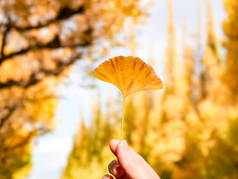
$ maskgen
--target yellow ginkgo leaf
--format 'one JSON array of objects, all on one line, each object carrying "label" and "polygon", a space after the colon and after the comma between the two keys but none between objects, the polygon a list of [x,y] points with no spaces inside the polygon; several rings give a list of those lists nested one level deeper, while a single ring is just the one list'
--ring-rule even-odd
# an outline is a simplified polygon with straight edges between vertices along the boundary
[{"label": "yellow ginkgo leaf", "polygon": [[147,64],[137,57],[127,56],[129,57],[119,56],[110,59],[104,62],[95,69],[94,74],[95,77],[103,81],[111,83],[118,87],[122,93],[122,94],[124,98],[130,94],[134,93],[135,92],[146,90],[155,90],[162,89],[163,85],[160,79],[156,74],[152,67]]}]

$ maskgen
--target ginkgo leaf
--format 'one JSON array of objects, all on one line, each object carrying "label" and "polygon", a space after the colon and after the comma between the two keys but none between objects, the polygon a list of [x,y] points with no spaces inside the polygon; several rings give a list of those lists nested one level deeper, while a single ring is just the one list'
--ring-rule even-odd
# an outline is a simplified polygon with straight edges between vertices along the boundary
[{"label": "ginkgo leaf", "polygon": [[135,92],[146,90],[155,90],[162,89],[163,87],[161,80],[156,74],[152,67],[147,64],[137,57],[127,56],[129,57],[119,56],[110,59],[104,62],[95,69],[94,74],[95,77],[103,81],[108,82],[113,84],[119,88],[123,96],[124,97],[125,97]]}]

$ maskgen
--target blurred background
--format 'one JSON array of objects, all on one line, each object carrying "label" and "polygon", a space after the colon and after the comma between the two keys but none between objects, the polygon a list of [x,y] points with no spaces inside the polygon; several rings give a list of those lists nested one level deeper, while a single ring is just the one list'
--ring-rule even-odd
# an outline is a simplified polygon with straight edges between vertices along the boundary
[{"label": "blurred background", "polygon": [[41,0],[0,0],[0,179],[90,179],[101,178],[107,171],[107,165],[114,158],[107,145],[112,138],[120,139],[121,115],[121,96],[118,90],[111,85],[99,81],[92,77],[92,70],[104,60],[119,55],[129,55],[138,56],[153,67],[165,85],[164,90],[153,92],[140,92],[129,97],[126,104],[125,116],[125,138],[133,149],[145,158],[163,179],[238,179],[238,21],[238,0],[232,0]]}]

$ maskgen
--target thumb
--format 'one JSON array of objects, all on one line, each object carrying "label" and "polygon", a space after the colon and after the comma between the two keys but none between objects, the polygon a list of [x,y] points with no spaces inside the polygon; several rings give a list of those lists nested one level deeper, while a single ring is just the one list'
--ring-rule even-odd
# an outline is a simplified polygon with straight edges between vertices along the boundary
[{"label": "thumb", "polygon": [[146,179],[144,178],[153,179],[159,179],[158,175],[155,172],[142,157],[135,152],[130,148],[129,147],[127,143],[123,140],[117,145],[116,154],[116,155],[121,166],[129,177],[133,179]]}]

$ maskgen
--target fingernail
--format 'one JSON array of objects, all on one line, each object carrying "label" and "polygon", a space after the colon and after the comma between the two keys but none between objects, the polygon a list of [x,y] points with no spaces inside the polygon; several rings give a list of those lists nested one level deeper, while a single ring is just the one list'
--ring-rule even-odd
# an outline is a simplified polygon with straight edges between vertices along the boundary
[{"label": "fingernail", "polygon": [[129,151],[129,148],[127,143],[124,139],[121,143],[121,147],[122,151],[126,152]]}]

